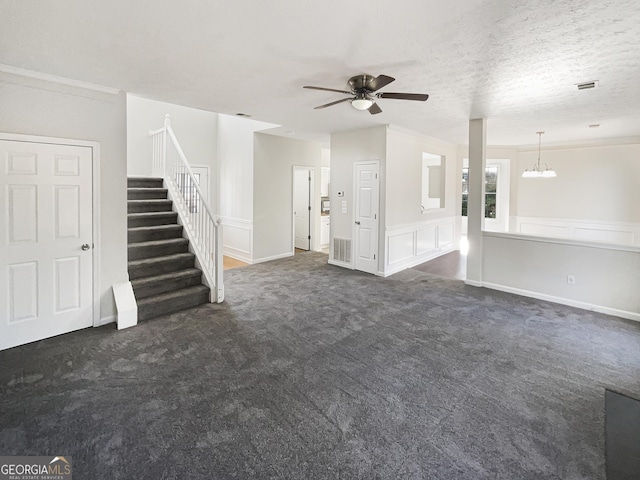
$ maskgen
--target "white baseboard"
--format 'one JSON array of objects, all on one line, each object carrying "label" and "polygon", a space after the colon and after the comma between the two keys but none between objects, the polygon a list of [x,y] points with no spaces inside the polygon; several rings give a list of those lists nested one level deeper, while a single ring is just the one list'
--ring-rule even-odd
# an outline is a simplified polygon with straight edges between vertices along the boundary
[{"label": "white baseboard", "polygon": [[246,253],[227,246],[223,246],[223,255],[249,264],[255,263]]},{"label": "white baseboard", "polygon": [[476,287],[482,287],[484,286],[483,282],[479,281],[471,280],[468,279],[464,280],[464,282],[465,284]]},{"label": "white baseboard", "polygon": [[[480,286],[491,289],[551,302],[579,308],[587,310],[623,318],[640,322],[640,314],[635,312],[626,311],[604,306],[592,304],[575,300],[540,293],[497,284],[482,282],[472,282],[467,280],[466,283],[474,286]],[[474,284],[479,283],[478,285]]]},{"label": "white baseboard", "polygon": [[252,260],[252,264],[262,263],[274,260],[290,257],[294,255],[292,252],[271,256]]},{"label": "white baseboard", "polygon": [[105,325],[116,322],[116,318],[115,314],[110,316],[101,318],[92,326],[97,327],[103,326]]}]

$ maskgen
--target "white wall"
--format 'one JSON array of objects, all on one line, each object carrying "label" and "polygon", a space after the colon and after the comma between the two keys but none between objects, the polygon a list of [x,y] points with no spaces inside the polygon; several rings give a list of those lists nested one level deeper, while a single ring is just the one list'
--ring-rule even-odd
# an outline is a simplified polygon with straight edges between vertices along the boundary
[{"label": "white wall", "polygon": [[522,150],[519,154],[517,173],[515,180],[518,192],[516,204],[517,214],[512,225],[512,232],[547,236],[580,239],[640,246],[640,190],[638,186],[640,179],[640,143],[628,144],[570,147],[550,147],[541,151],[541,161],[549,164],[557,173],[558,177],[547,179],[522,179],[520,174],[537,160],[537,149]]},{"label": "white wall", "polygon": [[217,211],[217,188],[216,171],[217,143],[216,139],[217,133],[218,114],[216,113],[143,98],[128,94],[127,99],[127,172],[129,176],[152,176],[151,140],[147,132],[161,128],[164,124],[165,114],[170,114],[171,126],[188,160],[191,165],[200,165],[209,167],[209,197],[208,202],[214,212]]},{"label": "white wall", "polygon": [[284,256],[293,255],[293,212],[292,208],[293,180],[293,166],[307,166],[314,170],[315,190],[311,233],[312,239],[311,249],[319,249],[320,221],[320,172],[322,153],[321,144],[313,142],[281,137],[256,132],[254,139],[254,179],[253,240],[254,244],[253,257],[254,263]]},{"label": "white wall", "polygon": [[218,119],[218,147],[217,151],[218,167],[217,171],[219,190],[219,211],[223,224],[223,240],[224,254],[249,263],[253,262],[253,209],[254,197],[253,193],[254,185],[254,132],[271,128],[277,125],[234,116],[219,114]]},{"label": "white wall", "polygon": [[276,125],[233,116],[220,114],[218,120],[218,153],[220,188],[220,215],[227,217],[248,220],[253,220],[253,163],[254,157],[253,136],[254,132],[275,127]]},{"label": "white wall", "polygon": [[[616,315],[640,321],[640,296],[637,289],[640,284],[640,248],[628,247],[610,247],[575,241],[492,233],[485,233],[483,240],[483,285],[487,287]],[[567,284],[567,275],[575,275],[575,285]]]},{"label": "white wall", "polygon": [[537,151],[520,151],[518,166],[518,194],[517,209],[518,215],[528,217],[547,217],[584,220],[629,222],[640,223],[640,187],[640,144],[550,149],[544,149],[541,154],[541,161],[549,164],[557,173],[558,177],[547,179],[532,179],[520,178],[523,170],[537,160]]},{"label": "white wall", "polygon": [[115,307],[111,288],[113,284],[124,282],[128,279],[127,269],[126,120],[126,97],[124,93],[113,95],[1,73],[0,81],[0,132],[34,135],[99,142],[101,159],[100,168],[100,262],[101,266],[99,282],[101,317],[102,321],[114,321]]},{"label": "white wall", "polygon": [[331,152],[329,148],[322,148],[321,155],[321,166],[326,167],[330,167],[330,164]]},{"label": "white wall", "polygon": [[[458,243],[459,233],[459,213],[461,202],[461,171],[458,167],[458,151],[456,146],[390,126],[388,131],[385,179],[386,183],[384,194],[386,198],[384,233],[384,274],[388,275],[423,262],[454,249]],[[422,164],[423,152],[444,157],[445,181],[445,199],[443,208],[422,211]]]},{"label": "white wall", "polygon": [[[417,223],[438,218],[451,217],[457,215],[461,202],[461,195],[456,195],[461,179],[461,171],[457,173],[457,146],[425,137],[390,126],[388,134],[386,172],[386,227]],[[445,157],[445,202],[444,209],[421,211],[422,197],[422,156],[423,152]]]},{"label": "white wall", "polygon": [[[352,131],[331,133],[330,190],[331,214],[331,249],[330,262],[334,263],[333,256],[333,238],[347,239],[352,241],[354,220],[353,209],[354,182],[353,173],[355,162],[370,161],[376,160],[380,162],[380,192],[384,192],[385,178],[384,172],[386,160],[387,126],[383,125]],[[384,223],[385,201],[384,195],[380,195],[380,236],[378,257],[382,263],[382,253],[384,249]],[[347,200],[347,213],[342,213],[341,204],[343,200]],[[337,191],[344,191],[344,197],[337,197]],[[383,270],[379,266],[379,271]]]}]

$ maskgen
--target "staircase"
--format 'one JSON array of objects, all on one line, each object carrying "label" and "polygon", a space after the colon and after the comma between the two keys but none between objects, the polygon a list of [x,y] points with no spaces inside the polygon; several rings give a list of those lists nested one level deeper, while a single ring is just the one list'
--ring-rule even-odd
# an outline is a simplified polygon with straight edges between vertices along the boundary
[{"label": "staircase", "polygon": [[189,241],[182,237],[183,226],[177,224],[177,213],[172,211],[172,201],[167,199],[167,189],[163,188],[163,180],[159,178],[128,178],[128,270],[138,307],[138,320],[144,320],[185,309],[209,302],[209,288],[202,284],[202,272],[195,267],[195,256],[188,251]]}]

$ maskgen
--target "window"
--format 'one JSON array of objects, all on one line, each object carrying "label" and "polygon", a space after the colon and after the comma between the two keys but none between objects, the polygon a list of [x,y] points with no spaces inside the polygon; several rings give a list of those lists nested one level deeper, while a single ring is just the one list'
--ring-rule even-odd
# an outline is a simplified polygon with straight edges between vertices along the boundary
[{"label": "window", "polygon": [[[497,219],[497,187],[498,183],[499,167],[497,166],[487,166],[485,169],[485,218],[493,219]],[[467,216],[468,212],[469,177],[469,167],[464,167],[462,173],[462,216]]]}]

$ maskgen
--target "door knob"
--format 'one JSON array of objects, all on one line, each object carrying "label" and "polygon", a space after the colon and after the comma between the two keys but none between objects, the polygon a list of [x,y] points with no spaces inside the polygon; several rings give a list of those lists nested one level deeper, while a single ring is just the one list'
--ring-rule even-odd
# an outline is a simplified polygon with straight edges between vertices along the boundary
[{"label": "door knob", "polygon": [[356,225],[360,225],[360,221],[355,221],[355,223]]},{"label": "door knob", "polygon": [[89,244],[83,244],[81,247],[82,250],[85,251],[89,250],[90,248]]}]

